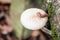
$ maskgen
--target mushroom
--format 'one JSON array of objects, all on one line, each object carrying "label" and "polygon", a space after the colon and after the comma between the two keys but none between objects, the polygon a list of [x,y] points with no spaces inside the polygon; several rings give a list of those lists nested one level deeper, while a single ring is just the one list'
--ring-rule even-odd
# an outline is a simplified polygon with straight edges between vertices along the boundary
[{"label": "mushroom", "polygon": [[31,8],[26,10],[21,14],[21,24],[26,28],[30,30],[36,30],[40,29],[46,25],[48,18],[48,14],[44,11],[41,9],[35,8]]}]

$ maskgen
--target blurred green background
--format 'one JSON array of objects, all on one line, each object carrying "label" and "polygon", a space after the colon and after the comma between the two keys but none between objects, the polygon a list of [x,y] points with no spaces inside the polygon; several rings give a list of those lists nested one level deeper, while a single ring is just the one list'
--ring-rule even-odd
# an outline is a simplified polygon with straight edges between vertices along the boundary
[{"label": "blurred green background", "polygon": [[20,22],[20,16],[24,9],[24,0],[12,0],[11,3],[11,13],[9,14],[11,14],[12,26],[14,27],[16,36],[19,37],[22,35],[22,30],[23,28]]}]

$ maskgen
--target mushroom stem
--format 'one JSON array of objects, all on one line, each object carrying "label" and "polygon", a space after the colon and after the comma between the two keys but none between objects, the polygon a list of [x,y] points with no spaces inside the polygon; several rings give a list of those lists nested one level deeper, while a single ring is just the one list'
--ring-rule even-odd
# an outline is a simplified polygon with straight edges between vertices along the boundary
[{"label": "mushroom stem", "polygon": [[44,27],[42,27],[44,28],[40,29],[46,33],[50,34],[51,36],[51,31]]}]

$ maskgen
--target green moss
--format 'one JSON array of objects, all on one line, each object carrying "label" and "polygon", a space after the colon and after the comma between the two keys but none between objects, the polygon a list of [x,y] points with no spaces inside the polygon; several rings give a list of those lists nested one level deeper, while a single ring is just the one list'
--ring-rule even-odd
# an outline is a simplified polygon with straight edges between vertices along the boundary
[{"label": "green moss", "polygon": [[48,3],[48,9],[49,19],[51,27],[51,33],[53,40],[58,40],[58,36],[56,35],[56,31],[54,27],[53,20],[52,21],[53,17],[52,18],[54,11],[53,12],[53,7],[52,3]]}]

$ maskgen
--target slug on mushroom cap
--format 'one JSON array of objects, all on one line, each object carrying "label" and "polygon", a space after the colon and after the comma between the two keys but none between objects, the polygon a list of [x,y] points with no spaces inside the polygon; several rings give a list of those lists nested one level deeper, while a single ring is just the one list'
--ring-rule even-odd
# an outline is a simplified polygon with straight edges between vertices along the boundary
[{"label": "slug on mushroom cap", "polygon": [[22,13],[21,18],[21,22],[24,27],[31,30],[36,30],[40,29],[45,26],[48,19],[48,16],[46,12],[41,9],[35,8],[31,8],[26,10]]}]

